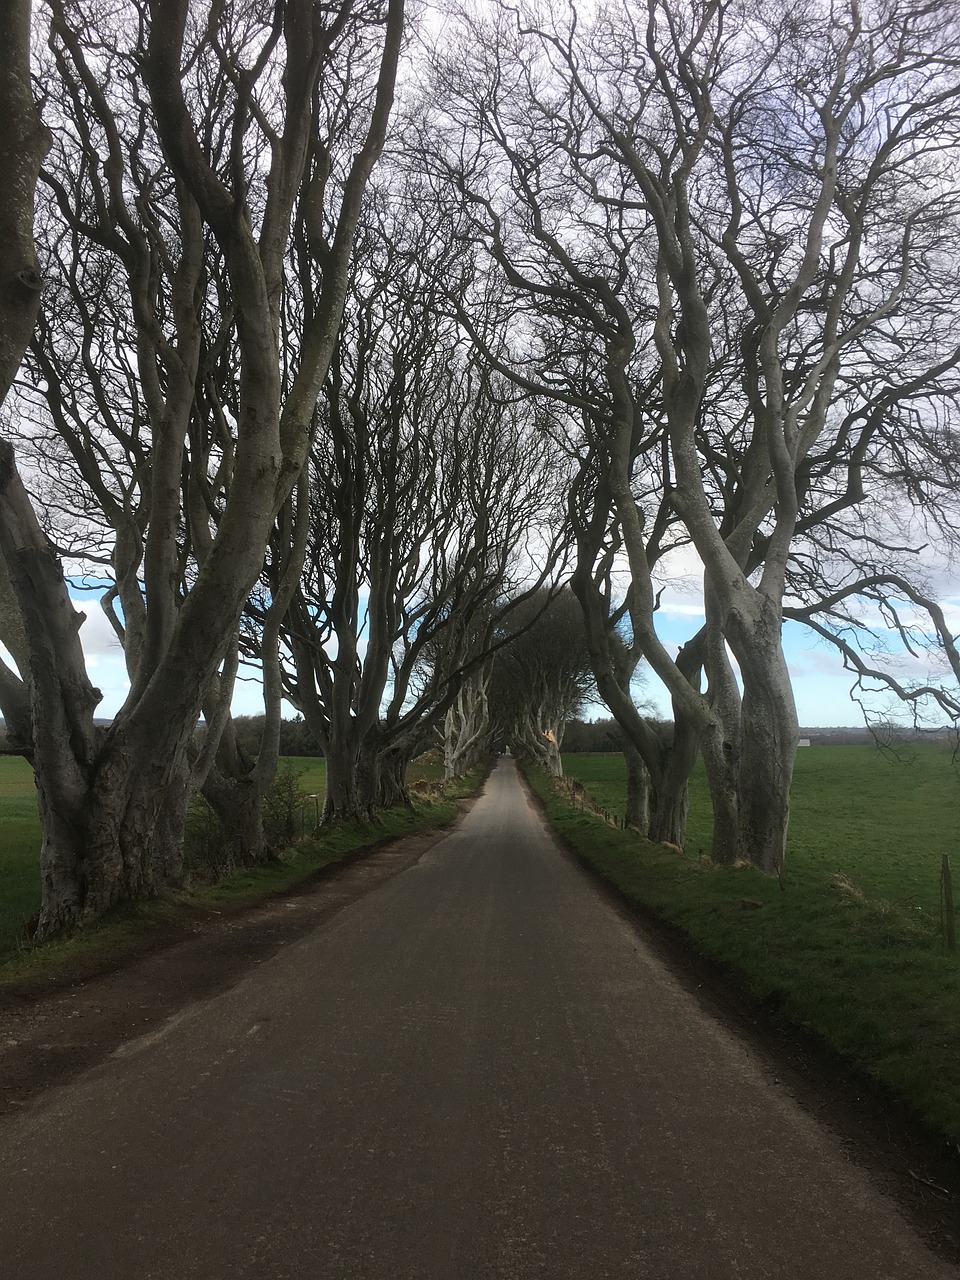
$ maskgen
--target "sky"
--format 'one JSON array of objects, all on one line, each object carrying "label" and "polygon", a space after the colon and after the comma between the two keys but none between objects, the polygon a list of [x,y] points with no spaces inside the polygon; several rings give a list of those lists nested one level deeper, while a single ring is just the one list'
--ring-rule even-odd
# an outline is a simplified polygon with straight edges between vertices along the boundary
[{"label": "sky", "polygon": [[[788,622],[783,628],[784,648],[794,685],[800,723],[802,727],[859,726],[864,722],[861,708],[849,697],[853,677],[843,670],[841,658],[833,648],[800,625]],[[106,718],[116,713],[126,695],[127,684],[121,649],[93,593],[76,593],[75,604],[87,616],[80,633],[92,681],[104,694],[98,714]],[[695,633],[703,621],[698,566],[691,552],[680,552],[663,587],[657,630],[671,654]],[[235,714],[258,714],[263,710],[259,685],[253,678],[240,679],[234,703]],[[639,687],[638,696],[660,717],[671,718],[669,697],[652,675]],[[960,583],[945,578],[941,585],[943,603],[954,632],[960,631]],[[926,678],[933,673],[924,659],[905,656],[898,661],[897,675],[905,680]],[[874,701],[874,712],[904,720],[903,710],[884,694]],[[601,704],[588,713],[592,719],[607,714]],[[294,708],[287,708],[284,714],[295,715]]]},{"label": "sky", "polygon": [[[782,633],[784,649],[793,685],[801,727],[860,727],[865,721],[860,705],[850,697],[855,677],[843,668],[843,659],[835,648],[802,624],[786,621]],[[700,581],[700,565],[691,549],[676,553],[669,578],[662,593],[657,630],[672,654],[698,630],[704,620]],[[923,652],[914,658],[897,645],[885,663],[902,683],[926,683],[942,674],[942,669]],[[939,600],[953,634],[960,632],[960,580],[944,565],[936,583]],[[868,701],[872,715],[908,724],[909,716],[902,703],[887,691],[879,691]],[[658,682],[651,678],[641,695],[650,699],[659,713],[669,717],[669,699]],[[945,723],[946,716],[934,716],[927,727]],[[902,609],[901,615],[907,620],[908,612]],[[879,616],[872,611],[879,628]]]}]

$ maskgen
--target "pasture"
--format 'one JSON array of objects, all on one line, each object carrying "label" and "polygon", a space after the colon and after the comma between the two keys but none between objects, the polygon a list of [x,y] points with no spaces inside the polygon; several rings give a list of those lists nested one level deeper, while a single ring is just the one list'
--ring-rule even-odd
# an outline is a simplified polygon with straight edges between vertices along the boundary
[{"label": "pasture", "polygon": [[[791,802],[787,875],[789,887],[800,893],[821,883],[824,877],[843,873],[870,898],[880,899],[902,910],[922,913],[927,923],[939,919],[939,878],[942,853],[952,856],[960,883],[960,767],[954,763],[950,749],[941,743],[904,746],[897,754],[867,746],[822,746],[799,750]],[[625,765],[621,755],[564,756],[565,772],[583,783],[602,807],[622,814],[625,801]],[[687,853],[709,850],[711,824],[709,805],[703,769],[698,766],[691,785]]]},{"label": "pasture", "polygon": [[23,923],[37,912],[40,902],[39,859],[40,829],[32,767],[22,757],[0,756],[0,953],[9,949]]},{"label": "pasture", "polygon": [[[869,747],[813,747],[800,750],[795,780],[785,889],[748,867],[724,870],[714,867],[700,851],[709,847],[710,821],[703,775],[694,777],[687,847],[681,854],[577,812],[540,777],[532,778],[555,824],[572,846],[627,896],[683,929],[702,953],[739,971],[757,996],[813,1031],[905,1100],[932,1127],[960,1141],[960,953],[947,954],[942,936],[940,874],[941,854],[950,853],[960,883],[960,779],[947,747],[924,743],[894,756]],[[622,814],[625,788],[623,759],[612,756],[565,756],[566,774],[581,781],[602,807]]]}]

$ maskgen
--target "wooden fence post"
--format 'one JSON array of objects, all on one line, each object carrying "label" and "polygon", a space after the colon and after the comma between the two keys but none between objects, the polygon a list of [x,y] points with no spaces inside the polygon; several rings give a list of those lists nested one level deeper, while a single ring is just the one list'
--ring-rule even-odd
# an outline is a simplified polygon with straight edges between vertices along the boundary
[{"label": "wooden fence post", "polygon": [[952,878],[948,855],[944,854],[942,858],[941,877],[941,883],[944,903],[946,948],[950,952],[954,952],[956,945]]}]

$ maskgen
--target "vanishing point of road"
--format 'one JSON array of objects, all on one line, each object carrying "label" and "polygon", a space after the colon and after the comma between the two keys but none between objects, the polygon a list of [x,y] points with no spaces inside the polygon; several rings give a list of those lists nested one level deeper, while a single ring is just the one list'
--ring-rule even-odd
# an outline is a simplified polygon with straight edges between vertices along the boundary
[{"label": "vanishing point of road", "polygon": [[165,1026],[0,1124],[0,1276],[12,1280],[582,1280],[943,1280],[957,1274],[928,1250],[829,1133],[797,1105],[749,1048],[707,1016],[548,833],[528,801],[511,760],[502,760],[467,819],[416,863],[255,968],[227,992],[192,1005]]}]

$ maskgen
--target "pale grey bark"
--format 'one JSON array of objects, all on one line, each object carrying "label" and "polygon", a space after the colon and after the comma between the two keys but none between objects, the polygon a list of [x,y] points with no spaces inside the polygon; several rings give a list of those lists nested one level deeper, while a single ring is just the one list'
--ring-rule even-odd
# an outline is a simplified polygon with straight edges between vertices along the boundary
[{"label": "pale grey bark", "polygon": [[[158,133],[178,190],[182,253],[172,295],[178,336],[172,348],[136,290],[131,294],[141,335],[158,349],[165,364],[164,386],[141,361],[142,390],[156,418],[150,485],[151,511],[143,554],[145,612],[139,617],[131,597],[131,619],[138,625],[130,695],[112,727],[105,732],[92,725],[97,696],[86,678],[73,609],[52,548],[44,542],[9,456],[3,456],[0,540],[24,618],[34,707],[33,746],[44,829],[44,892],[40,933],[96,916],[114,902],[148,891],[176,872],[168,828],[183,809],[187,754],[202,704],[228,657],[242,607],[261,570],[269,533],[305,462],[316,393],[326,372],[343,306],[348,264],[363,189],[384,141],[402,35],[403,0],[389,3],[367,129],[347,168],[320,300],[304,334],[297,377],[281,402],[278,329],[285,257],[295,203],[323,167],[313,107],[317,86],[343,25],[354,21],[353,6],[345,2],[324,29],[314,4],[300,0],[277,11],[260,68],[237,81],[236,156],[244,154],[243,131],[267,119],[250,108],[252,94],[275,49],[284,55],[279,121],[271,140],[264,207],[258,232],[251,223],[247,186],[254,176],[235,165],[225,175],[213,171],[187,107],[181,77],[187,3],[152,4],[144,69]],[[198,331],[195,291],[203,223],[219,241],[233,298],[242,318],[238,330],[239,396],[235,438],[229,443],[230,481],[220,494],[212,536],[183,599],[177,537],[186,515],[181,504],[184,448],[194,396]],[[143,232],[124,203],[123,158],[108,128],[107,225],[120,227],[135,250]],[[65,8],[54,5],[64,49],[72,49]],[[75,57],[80,78],[95,102],[98,90]],[[270,683],[271,721],[278,700],[275,674]],[[135,593],[137,574],[120,574]],[[190,34],[206,37],[202,22]],[[139,280],[134,254],[130,276]]]},{"label": "pale grey bark", "polygon": [[4,401],[16,376],[36,321],[42,285],[33,239],[34,199],[39,168],[49,145],[49,135],[41,121],[33,95],[30,72],[31,0],[9,0],[0,7],[0,120],[4,121],[0,137],[0,240],[0,405]]},{"label": "pale grey bark", "polygon": [[[700,734],[717,818],[714,853],[725,860],[744,855],[773,874],[782,874],[789,786],[796,746],[796,715],[779,636],[784,595],[802,576],[792,558],[799,537],[841,541],[845,531],[829,521],[864,497],[864,461],[878,445],[891,360],[904,370],[890,404],[927,395],[930,417],[955,411],[957,347],[940,327],[959,291],[945,248],[957,229],[957,140],[957,26],[946,12],[905,6],[833,8],[828,21],[770,12],[756,15],[763,39],[730,8],[681,6],[648,0],[642,24],[628,5],[609,5],[594,25],[565,11],[526,8],[516,30],[501,5],[489,20],[470,12],[456,60],[439,69],[445,111],[468,113],[454,148],[439,124],[433,153],[467,201],[474,234],[502,275],[500,291],[485,286],[486,320],[463,319],[487,357],[524,387],[582,416],[584,449],[597,457],[630,566],[632,639],[671,692],[678,719]],[[657,638],[653,579],[665,511],[683,524],[704,565],[709,614],[702,659],[707,695],[699,695]],[[900,440],[886,435],[874,465],[881,486],[904,475],[904,453],[941,457],[935,434],[902,415]],[[613,681],[600,643],[599,687],[641,750],[649,741]],[[742,709],[724,648],[728,643],[744,680]],[[914,503],[922,486],[912,460],[902,491]],[[513,341],[518,311],[538,336]],[[601,544],[594,537],[582,571],[594,573]],[[518,70],[513,78],[494,71],[501,58]]]},{"label": "pale grey bark", "polygon": [[444,775],[447,781],[461,776],[477,764],[483,753],[490,748],[491,727],[488,694],[492,671],[489,663],[462,680],[455,699],[447,710],[443,723]]}]

